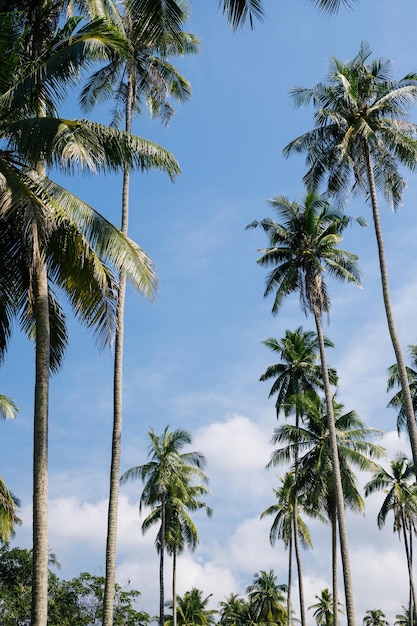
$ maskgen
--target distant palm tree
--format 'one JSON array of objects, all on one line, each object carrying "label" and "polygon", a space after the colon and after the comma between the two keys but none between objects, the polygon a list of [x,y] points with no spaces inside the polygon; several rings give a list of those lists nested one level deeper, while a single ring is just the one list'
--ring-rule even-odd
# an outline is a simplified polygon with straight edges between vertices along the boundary
[{"label": "distant palm tree", "polygon": [[253,222],[249,227],[261,226],[269,240],[269,247],[261,250],[262,256],[257,260],[260,265],[272,268],[266,279],[265,297],[271,294],[275,295],[272,311],[276,315],[287,295],[298,293],[300,297],[301,307],[304,312],[313,314],[317,331],[326,403],[332,464],[337,502],[337,508],[348,621],[348,626],[355,626],[354,600],[351,576],[342,484],[340,473],[332,397],[322,324],[322,315],[330,310],[330,301],[325,280],[325,273],[341,281],[359,282],[359,272],[357,262],[357,256],[338,247],[344,231],[351,221],[348,217],[332,207],[326,197],[308,192],[301,205],[282,196],[275,197],[270,202],[280,218],[279,223],[267,218],[259,222]]},{"label": "distant palm tree", "polygon": [[[303,404],[301,410],[305,418],[303,424],[299,427],[286,423],[275,429],[272,444],[285,444],[272,453],[269,467],[295,460],[299,453],[297,478],[299,492],[303,499],[304,510],[310,514],[330,521],[332,532],[332,568],[334,615],[338,604],[337,583],[337,500],[331,458],[330,441],[326,403],[315,393],[299,398],[295,397],[293,401]],[[360,494],[357,483],[357,477],[352,467],[370,471],[377,467],[373,459],[379,458],[384,452],[383,448],[372,441],[382,433],[378,430],[366,427],[355,411],[344,413],[344,406],[333,398],[333,412],[335,419],[335,424],[339,463],[345,506],[360,512],[364,510],[364,502]]]},{"label": "distant palm tree", "polygon": [[[182,596],[177,596],[178,614],[178,626],[209,626],[215,623],[216,610],[207,608],[208,603],[212,594],[205,597],[204,598],[202,590],[193,587],[190,591],[188,591]],[[167,620],[166,624],[172,624],[171,620]],[[168,603],[168,607],[172,608],[172,603]]]},{"label": "distant palm tree", "polygon": [[[417,411],[417,345],[408,345],[408,352],[411,358],[411,366],[406,367],[407,376],[413,405],[414,415]],[[402,388],[392,397],[388,404],[388,407],[392,407],[398,412],[397,419],[397,430],[400,435],[401,431],[407,430],[407,415],[406,417]],[[395,387],[401,386],[398,370],[398,365],[394,364],[388,368],[388,378],[387,391],[391,390]]]},{"label": "distant palm tree", "polygon": [[262,570],[254,575],[253,583],[246,588],[246,592],[248,596],[252,617],[255,623],[272,624],[279,626],[284,626],[287,621],[287,614],[285,606],[285,593],[287,589],[286,585],[276,583],[276,576],[273,570],[267,572]]},{"label": "distant palm tree", "polygon": [[247,601],[236,594],[231,593],[225,600],[219,602],[219,623],[222,626],[247,626],[248,624],[247,616],[248,610],[248,605]]},{"label": "distant palm tree", "polygon": [[[333,626],[335,622],[334,615],[334,605],[333,596],[329,589],[323,589],[319,595],[314,595],[318,602],[308,607],[309,610],[314,609],[313,615],[318,626]],[[340,603],[338,603],[338,612],[343,613]]]},{"label": "distant palm tree", "polygon": [[417,429],[405,363],[396,327],[391,298],[378,202],[377,189],[381,190],[392,208],[398,208],[401,203],[403,191],[406,185],[400,166],[415,170],[417,159],[417,125],[408,119],[410,106],[417,103],[417,73],[410,73],[396,81],[392,76],[392,66],[389,60],[370,58],[372,53],[367,44],[362,43],[358,53],[353,59],[345,63],[335,58],[331,62],[328,83],[321,82],[312,88],[297,87],[292,90],[293,101],[300,106],[311,103],[315,106],[315,128],[292,141],[284,149],[284,155],[306,151],[309,170],[303,178],[309,190],[317,190],[325,179],[329,193],[346,197],[346,191],[362,190],[371,205],[379,262],[383,298],[388,328],[397,363],[415,468],[417,476]]},{"label": "distant palm tree", "polygon": [[377,491],[382,491],[386,494],[377,518],[378,527],[382,528],[385,524],[387,516],[392,511],[394,518],[393,531],[403,536],[408,570],[410,595],[409,614],[414,616],[414,620],[417,621],[417,597],[414,582],[412,562],[412,538],[417,532],[417,486],[412,462],[404,454],[400,453],[390,462],[391,472],[381,467],[375,472],[373,477],[365,486],[365,497]]},{"label": "distant palm tree", "polygon": [[[192,442],[190,431],[179,429],[171,431],[168,425],[161,435],[157,435],[152,428],[148,434],[149,443],[148,450],[149,461],[145,464],[133,467],[126,471],[120,478],[122,484],[133,479],[141,479],[145,484],[141,495],[139,507],[140,512],[146,507],[153,507],[153,516],[160,520],[160,530],[158,534],[156,543],[160,558],[159,578],[160,592],[160,609],[159,620],[160,626],[164,626],[164,556],[166,549],[168,532],[167,521],[167,513],[170,502],[170,498],[174,497],[183,502],[186,507],[190,499],[190,486],[193,480],[205,483],[207,479],[202,470],[205,464],[205,457],[200,452],[180,452],[184,447]],[[146,532],[152,523],[148,518],[142,523],[142,531]]]},{"label": "distant palm tree", "polygon": [[372,610],[367,610],[364,616],[363,621],[363,626],[389,626],[389,622],[386,619],[386,617],[382,610],[378,609],[374,609]]},{"label": "distant palm tree", "polygon": [[[300,601],[301,623],[305,626],[304,603],[301,557],[299,547],[300,543],[305,547],[312,547],[311,538],[307,526],[301,516],[298,509],[295,505],[297,497],[295,479],[295,475],[291,472],[287,472],[281,482],[280,488],[273,489],[277,502],[266,509],[260,516],[262,519],[268,516],[274,516],[270,532],[270,542],[273,547],[278,539],[283,541],[285,547],[288,551],[289,557],[288,569],[287,600],[287,614],[288,624],[291,624],[292,609],[291,604],[292,569],[292,563],[293,543],[295,549],[298,571],[298,582],[300,593]],[[295,516],[297,516],[297,523],[295,524]]]}]

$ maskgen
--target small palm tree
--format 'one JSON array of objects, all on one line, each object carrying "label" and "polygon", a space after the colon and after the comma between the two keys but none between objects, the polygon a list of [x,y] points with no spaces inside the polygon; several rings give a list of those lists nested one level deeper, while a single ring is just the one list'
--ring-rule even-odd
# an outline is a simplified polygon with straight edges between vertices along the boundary
[{"label": "small palm tree", "polygon": [[386,619],[386,617],[382,610],[378,609],[374,609],[372,610],[367,610],[364,616],[363,621],[363,626],[389,626],[389,622]]},{"label": "small palm tree", "polygon": [[149,443],[148,452],[150,460],[145,464],[133,467],[126,471],[120,478],[122,484],[130,480],[140,479],[145,483],[141,496],[139,506],[139,513],[146,507],[154,507],[153,516],[144,521],[141,529],[144,533],[152,524],[152,518],[160,519],[160,530],[158,534],[156,545],[160,556],[159,581],[160,587],[160,611],[159,620],[160,626],[164,626],[164,558],[168,533],[167,518],[168,507],[173,497],[183,502],[186,507],[190,500],[190,486],[193,480],[206,483],[207,479],[202,470],[205,464],[205,457],[200,452],[180,452],[184,447],[192,442],[190,431],[182,429],[171,431],[168,425],[161,435],[157,435],[152,428],[148,434]]},{"label": "small palm tree", "polygon": [[279,489],[273,489],[277,502],[266,509],[261,515],[261,519],[273,515],[274,517],[270,532],[270,542],[273,547],[278,539],[284,542],[284,548],[288,549],[289,559],[288,567],[287,602],[287,613],[288,623],[290,626],[292,613],[291,602],[292,570],[292,563],[293,543],[294,545],[297,563],[301,614],[301,623],[305,625],[304,604],[304,599],[302,579],[302,570],[300,550],[300,542],[305,548],[312,547],[311,538],[308,529],[295,504],[297,497],[295,478],[295,474],[291,472],[287,472],[281,481],[281,485]]},{"label": "small palm tree", "polygon": [[[178,626],[209,626],[215,623],[216,610],[207,608],[208,603],[212,594],[210,594],[203,598],[203,591],[193,587],[190,591],[188,591],[182,596],[177,596],[178,614]],[[170,619],[165,623],[169,625],[173,623]],[[172,603],[168,603],[168,607],[172,608]]]},{"label": "small palm tree", "polygon": [[[334,603],[332,594],[329,589],[323,589],[319,595],[315,595],[317,602],[307,608],[310,610],[314,609],[313,615],[318,626],[333,626],[335,622],[334,615]],[[340,603],[338,603],[338,612],[343,613]]]},{"label": "small palm tree", "polygon": [[392,511],[394,518],[393,531],[403,536],[408,570],[410,596],[409,615],[413,615],[415,621],[417,617],[417,600],[414,582],[412,562],[412,538],[417,532],[417,486],[412,462],[404,454],[399,453],[395,459],[390,462],[391,472],[381,467],[375,473],[373,477],[365,486],[365,497],[377,491],[382,491],[386,494],[377,518],[378,527],[382,528],[385,524],[387,516]]},{"label": "small palm tree", "polygon": [[[412,400],[414,413],[416,414],[417,410],[417,345],[409,345],[408,350],[411,360],[411,366],[406,367],[407,376]],[[395,409],[398,413],[397,418],[397,429],[399,435],[401,431],[407,430],[407,418],[403,398],[403,393],[401,389],[392,397],[387,406]],[[387,391],[391,390],[395,387],[401,386],[401,383],[398,372],[398,365],[394,364],[388,368],[388,378]]]},{"label": "small palm tree", "polygon": [[225,600],[219,602],[219,623],[223,626],[246,626],[248,623],[247,617],[248,609],[248,605],[247,601],[236,594],[231,593]]},{"label": "small palm tree", "polygon": [[275,293],[272,312],[277,313],[285,298],[292,293],[299,293],[302,310],[313,314],[317,332],[326,402],[331,454],[338,514],[340,542],[345,588],[347,613],[349,626],[354,626],[355,621],[354,604],[344,507],[342,483],[340,473],[332,397],[322,324],[322,315],[329,311],[330,303],[325,280],[325,269],[330,276],[339,280],[359,283],[359,272],[357,264],[357,256],[338,247],[345,229],[351,221],[347,216],[332,208],[327,198],[313,193],[308,193],[301,204],[290,202],[282,195],[272,199],[271,204],[278,214],[281,222],[275,222],[269,218],[251,224],[250,227],[261,226],[269,240],[270,247],[260,251],[263,255],[257,260],[260,265],[273,268],[266,278],[265,296]]},{"label": "small palm tree", "polygon": [[281,584],[277,584],[276,576],[273,570],[267,572],[262,570],[254,575],[253,583],[246,588],[246,592],[248,596],[252,619],[257,623],[272,624],[282,626],[287,622],[287,614],[285,606],[285,593],[287,589],[286,585]]}]

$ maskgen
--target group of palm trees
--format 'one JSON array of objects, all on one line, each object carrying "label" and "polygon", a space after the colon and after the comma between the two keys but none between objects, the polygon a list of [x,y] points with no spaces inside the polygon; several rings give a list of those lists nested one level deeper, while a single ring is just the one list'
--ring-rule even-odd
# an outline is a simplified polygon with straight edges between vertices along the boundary
[{"label": "group of palm trees", "polygon": [[[77,318],[92,330],[99,345],[105,346],[115,337],[113,434],[106,556],[106,587],[103,625],[111,626],[116,562],[117,518],[122,421],[122,397],[123,323],[126,280],[144,297],[153,298],[158,284],[154,266],[144,250],[128,237],[129,185],[131,170],[160,169],[173,178],[179,171],[178,162],[165,148],[132,134],[133,116],[146,108],[165,123],[173,113],[172,98],[182,101],[190,95],[190,86],[172,64],[176,57],[198,50],[197,37],[184,31],[188,6],[175,0],[74,1],[58,0],[0,0],[0,138],[0,358],[5,357],[14,320],[18,320],[22,331],[35,342],[35,368],[33,470],[33,577],[32,626],[47,625],[48,533],[48,415],[50,375],[60,368],[68,341],[64,307],[58,296],[64,292]],[[358,282],[359,273],[355,256],[336,247],[350,219],[331,206],[330,197],[346,190],[352,173],[356,187],[365,189],[371,202],[377,240],[387,320],[397,362],[396,375],[401,384],[401,405],[410,437],[415,468],[417,464],[417,433],[408,378],[393,319],[378,211],[376,188],[382,189],[395,207],[399,203],[404,183],[396,165],[400,162],[413,169],[417,161],[416,127],[405,119],[406,108],[417,96],[416,76],[410,74],[400,81],[392,80],[386,62],[369,62],[370,51],[364,45],[355,59],[345,64],[335,61],[330,84],[293,92],[297,104],[312,102],[317,107],[316,128],[287,145],[284,155],[307,150],[306,197],[301,206],[280,196],[272,201],[282,223],[266,219],[259,223],[270,239],[270,248],[264,251],[259,263],[273,266],[265,294],[275,292],[274,312],[278,311],[286,294],[299,291],[303,310],[314,314],[321,362],[325,407],[315,409],[326,413],[346,594],[346,608],[349,626],[355,624],[344,513],[344,503],[335,414],[321,318],[330,305],[322,270],[338,278]],[[94,209],[56,183],[50,175],[57,168],[68,173],[123,171],[121,229],[117,228]],[[115,101],[115,124],[110,127],[92,121],[63,119],[58,112],[68,92],[80,87],[80,75],[87,70],[92,72],[81,93],[80,104],[87,111],[106,96]],[[233,29],[263,16],[262,0],[224,0],[220,3]],[[333,11],[350,0],[313,0],[321,9]],[[179,510],[162,507],[158,516],[179,516]],[[328,173],[326,197],[317,192]],[[205,491],[191,493],[190,503]],[[302,467],[297,451],[294,465]]]},{"label": "group of palm trees", "polygon": [[[382,449],[366,440],[374,433],[363,425],[353,411],[344,415],[330,388],[336,374],[328,368],[326,349],[330,344],[323,335],[322,318],[331,309],[326,277],[359,284],[360,276],[357,256],[339,247],[345,228],[353,221],[344,211],[343,204],[354,190],[362,191],[371,208],[377,245],[383,298],[389,332],[397,363],[392,367],[389,385],[400,384],[400,390],[392,402],[400,411],[399,423],[407,427],[413,458],[413,479],[417,472],[417,432],[410,372],[406,367],[394,320],[378,205],[377,190],[381,191],[391,206],[397,209],[405,186],[401,167],[415,170],[417,163],[417,126],[408,120],[408,111],[417,99],[417,74],[410,73],[400,80],[393,79],[390,61],[371,58],[371,52],[366,43],[362,43],[358,54],[347,63],[332,59],[327,81],[308,89],[299,87],[292,90],[292,97],[298,106],[312,103],[315,109],[315,127],[289,143],[283,150],[285,156],[305,151],[308,170],[304,177],[306,195],[301,203],[289,201],[283,194],[269,201],[278,216],[277,222],[269,218],[249,224],[250,228],[261,227],[268,238],[268,248],[262,249],[258,264],[271,269],[266,278],[265,296],[274,295],[272,314],[278,313],[286,297],[293,293],[299,293],[302,312],[313,315],[317,336],[303,335],[300,328],[280,341],[270,338],[264,343],[288,361],[267,369],[261,380],[276,378],[270,395],[277,393],[277,414],[295,414],[295,425],[285,424],[275,430],[273,444],[286,444],[274,452],[269,465],[292,461],[295,493],[292,497],[293,544],[306,535],[299,531],[298,509],[308,494],[307,512],[324,512],[338,530],[344,582],[346,614],[348,626],[355,625],[354,601],[345,515],[346,505],[360,510],[363,501],[355,492],[355,479],[349,466],[353,461],[360,469],[375,469],[374,459],[382,454]],[[405,531],[406,550],[415,528],[414,501],[409,504],[410,522],[402,520],[405,504],[399,507],[397,528]],[[289,545],[289,531],[275,519],[271,541],[280,527],[281,538]],[[410,577],[410,608],[414,610],[415,598],[409,549],[407,555]],[[367,494],[383,486],[383,474],[379,474],[367,485]],[[337,582],[334,568],[333,590],[334,618],[337,622]],[[314,366],[316,357],[305,353],[314,347],[320,358],[320,374]],[[300,587],[301,621],[305,624],[302,589]],[[286,366],[293,360],[294,370],[285,371]],[[282,489],[276,495],[284,500]],[[292,483],[287,476],[283,485]],[[271,507],[264,514],[274,513]],[[322,398],[316,393],[322,389]]]}]

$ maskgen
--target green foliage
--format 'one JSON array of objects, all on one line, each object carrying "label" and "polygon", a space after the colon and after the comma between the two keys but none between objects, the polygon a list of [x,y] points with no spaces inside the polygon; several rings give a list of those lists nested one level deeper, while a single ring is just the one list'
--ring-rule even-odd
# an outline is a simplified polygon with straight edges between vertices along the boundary
[{"label": "green foliage", "polygon": [[[70,581],[60,580],[53,572],[49,571],[48,596],[48,626],[99,626],[102,621],[102,609],[105,578],[84,572]],[[4,626],[26,626],[30,623],[32,583],[32,550],[15,547],[11,548],[7,545],[0,548],[0,623]],[[114,626],[143,626],[149,623],[150,616],[136,607],[140,592],[136,590],[125,590],[120,585],[116,585],[114,604]],[[53,564],[54,560],[51,555],[50,564]]]}]

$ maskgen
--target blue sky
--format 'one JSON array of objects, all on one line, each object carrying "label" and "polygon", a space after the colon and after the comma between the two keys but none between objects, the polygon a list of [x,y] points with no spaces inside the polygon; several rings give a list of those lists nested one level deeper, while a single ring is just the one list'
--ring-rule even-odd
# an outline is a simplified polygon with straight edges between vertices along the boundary
[{"label": "blue sky", "polygon": [[[417,69],[416,8],[413,0],[361,0],[353,10],[331,17],[319,13],[308,1],[278,2],[265,0],[265,22],[233,35],[213,0],[194,0],[188,28],[202,39],[202,54],[181,61],[180,68],[193,86],[193,98],[178,110],[168,129],[144,118],[137,121],[134,132],[168,147],[179,160],[183,173],[173,184],[162,173],[135,174],[132,182],[130,235],[147,250],[157,267],[160,284],[157,300],[151,305],[129,292],[127,301],[122,471],[146,460],[146,434],[151,426],[159,433],[167,426],[188,428],[193,434],[193,447],[207,456],[214,518],[196,517],[202,543],[195,554],[180,557],[178,593],[196,586],[213,595],[213,606],[231,592],[242,594],[257,570],[274,568],[280,582],[286,582],[287,555],[281,546],[272,549],[268,542],[269,520],[260,523],[259,514],[272,503],[277,472],[264,470],[273,449],[269,442],[276,423],[273,401],[268,401],[269,383],[259,383],[259,376],[272,361],[261,341],[302,325],[313,330],[313,322],[302,315],[297,298],[289,298],[278,317],[271,317],[271,301],[263,299],[264,271],[256,265],[257,250],[266,244],[261,232],[244,230],[246,223],[272,215],[266,200],[280,193],[299,201],[303,195],[304,158],[282,159],[281,150],[290,140],[312,127],[312,110],[294,110],[287,94],[294,85],[311,86],[324,79],[331,56],[345,60],[355,55],[364,39],[377,57],[393,58],[395,77]],[[61,576],[72,577],[83,571],[101,573],[104,567],[107,484],[110,459],[112,407],[112,354],[97,351],[90,335],[69,318],[70,341],[64,366],[51,382],[50,431],[50,546],[62,563]],[[408,451],[407,444],[396,437],[394,413],[386,408],[386,369],[394,360],[383,313],[373,229],[352,228],[346,235],[344,247],[360,255],[364,289],[331,283],[332,311],[326,333],[336,345],[328,360],[340,373],[339,397],[348,410],[355,408],[368,425],[381,428],[390,458],[398,449]],[[382,608],[391,621],[407,602],[407,576],[403,547],[388,526],[380,532],[375,518],[382,499],[374,495],[367,503],[366,516],[348,516],[348,529],[358,621],[367,609]],[[21,409],[17,420],[0,424],[3,442],[1,472],[12,491],[21,498],[23,525],[17,530],[16,545],[31,546],[31,476],[34,348],[16,329],[1,374],[1,392],[13,397]],[[402,209],[395,215],[380,201],[395,312],[403,346],[417,342],[415,307],[417,289],[415,248],[417,183],[411,174]],[[137,505],[141,484],[125,485],[121,491],[119,530],[118,579],[142,591],[142,607],[157,614],[158,566],[153,534],[141,537]],[[118,224],[121,179],[118,175],[67,179],[68,187]],[[330,581],[330,529],[315,522],[310,524],[315,551],[304,555],[308,605]],[[370,209],[357,197],[348,210],[370,220]],[[72,102],[64,110],[68,117],[80,116]],[[97,113],[102,121],[109,120],[103,108]]]}]

